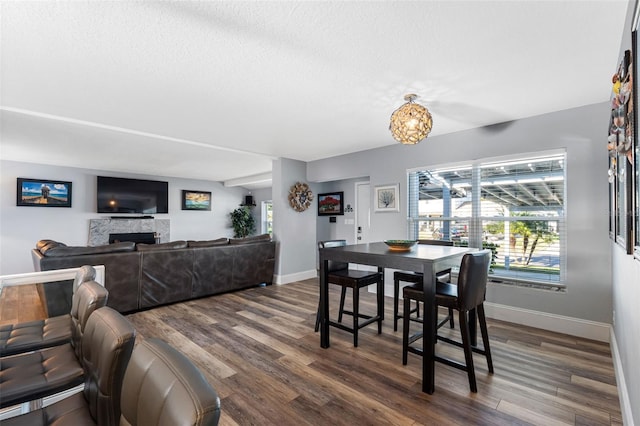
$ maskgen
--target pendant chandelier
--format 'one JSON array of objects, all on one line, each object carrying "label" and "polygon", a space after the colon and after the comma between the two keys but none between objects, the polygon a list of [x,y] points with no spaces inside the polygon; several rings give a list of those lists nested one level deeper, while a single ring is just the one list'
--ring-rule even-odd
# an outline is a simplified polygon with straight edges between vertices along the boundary
[{"label": "pendant chandelier", "polygon": [[404,98],[407,102],[392,113],[389,128],[394,138],[399,142],[403,144],[417,144],[429,134],[432,128],[432,117],[428,109],[421,105],[413,102],[418,96],[414,94],[407,94]]}]

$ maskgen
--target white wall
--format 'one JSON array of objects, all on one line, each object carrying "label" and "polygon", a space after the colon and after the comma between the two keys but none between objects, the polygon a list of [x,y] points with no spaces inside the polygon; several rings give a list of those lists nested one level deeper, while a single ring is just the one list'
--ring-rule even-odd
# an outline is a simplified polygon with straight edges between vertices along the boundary
[{"label": "white wall", "polygon": [[324,181],[349,178],[345,191],[351,187],[351,179],[361,176],[370,176],[371,190],[377,185],[400,183],[400,213],[371,213],[371,241],[407,237],[407,169],[440,165],[493,157],[556,149],[566,149],[567,155],[566,171],[567,175],[567,293],[561,293],[516,287],[492,286],[488,289],[487,301],[501,305],[609,324],[612,318],[611,257],[608,235],[608,184],[606,178],[606,132],[610,105],[606,102],[482,128],[429,138],[414,146],[396,145],[307,163],[307,176],[310,181]]},{"label": "white wall", "polygon": [[[62,167],[7,161],[0,161],[0,275],[28,272],[33,271],[30,251],[39,239],[52,239],[76,246],[88,245],[89,219],[110,217],[109,215],[96,213],[96,175],[125,177],[169,181],[169,214],[157,214],[153,216],[160,219],[170,219],[170,240],[202,240],[233,236],[229,213],[242,202],[247,191],[243,188],[226,188],[218,182],[108,172],[104,171]],[[55,179],[72,182],[72,208],[21,207],[16,206],[16,177],[43,179]],[[212,211],[181,211],[181,193],[182,189],[212,191]]]}]

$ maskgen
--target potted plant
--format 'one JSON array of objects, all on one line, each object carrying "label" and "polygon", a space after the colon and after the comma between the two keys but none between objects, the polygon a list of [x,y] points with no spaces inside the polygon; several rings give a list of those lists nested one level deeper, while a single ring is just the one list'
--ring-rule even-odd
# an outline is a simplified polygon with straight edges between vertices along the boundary
[{"label": "potted plant", "polygon": [[230,212],[230,215],[234,232],[234,238],[244,238],[252,234],[255,230],[255,220],[251,213],[250,207],[246,206],[242,206]]}]

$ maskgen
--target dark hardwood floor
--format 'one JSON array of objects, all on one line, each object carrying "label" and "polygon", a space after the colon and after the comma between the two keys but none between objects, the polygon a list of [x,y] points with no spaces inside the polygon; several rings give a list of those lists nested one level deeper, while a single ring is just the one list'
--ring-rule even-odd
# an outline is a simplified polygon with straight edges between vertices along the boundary
[{"label": "dark hardwood floor", "polygon": [[[128,315],[142,337],[160,337],[176,347],[193,360],[220,395],[222,407],[221,425],[449,425],[495,425],[534,424],[621,425],[622,421],[609,345],[601,343],[489,319],[489,328],[495,371],[495,375],[488,375],[484,357],[474,354],[479,393],[469,393],[466,373],[436,363],[436,391],[432,396],[421,392],[421,359],[410,353],[407,367],[401,364],[401,332],[393,332],[390,297],[386,299],[383,333],[378,336],[374,325],[361,330],[359,348],[352,347],[352,335],[331,327],[331,348],[320,349],[318,334],[313,331],[318,296],[317,279],[284,285],[263,287],[176,304]],[[25,320],[28,304],[37,304],[37,300],[24,289],[14,293],[5,291],[0,306],[0,318],[7,323],[13,314]],[[437,352],[463,360],[462,350],[438,342]],[[365,309],[374,312],[375,295],[362,292],[361,301]],[[336,308],[339,295],[337,288],[331,288],[331,306]],[[444,328],[439,331],[458,337],[457,331]]]}]

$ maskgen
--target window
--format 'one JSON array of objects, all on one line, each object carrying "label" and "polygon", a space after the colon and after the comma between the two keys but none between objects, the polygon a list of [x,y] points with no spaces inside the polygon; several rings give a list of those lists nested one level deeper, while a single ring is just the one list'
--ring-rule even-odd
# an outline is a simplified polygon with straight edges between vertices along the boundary
[{"label": "window", "polygon": [[452,241],[457,245],[490,248],[494,253],[490,275],[494,281],[535,286],[563,288],[565,268],[565,170],[565,152],[498,161],[480,161],[448,168],[435,168],[427,170],[417,170],[409,172],[409,237],[413,239],[438,239]]},{"label": "window", "polygon": [[261,203],[262,233],[267,234],[273,236],[273,218],[272,201],[264,201]]}]

